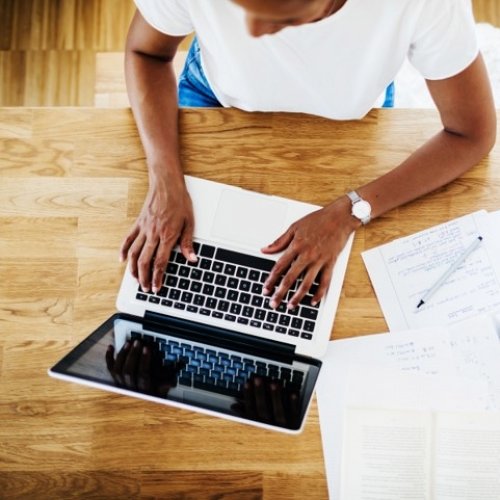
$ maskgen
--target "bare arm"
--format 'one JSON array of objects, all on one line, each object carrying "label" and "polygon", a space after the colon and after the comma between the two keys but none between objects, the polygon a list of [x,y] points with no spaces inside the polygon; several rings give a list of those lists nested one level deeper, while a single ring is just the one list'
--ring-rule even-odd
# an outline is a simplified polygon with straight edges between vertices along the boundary
[{"label": "bare arm", "polygon": [[[129,257],[132,274],[138,279],[143,289],[147,291],[151,288],[157,290],[172,248],[179,239],[185,257],[191,260],[195,259],[192,244],[192,235],[194,223],[191,203],[185,186],[179,151],[177,86],[172,62],[182,37],[173,37],[158,32],[145,21],[141,14],[137,12],[130,26],[126,45],[125,68],[127,88],[132,108],[146,156],[149,174],[149,190],[142,211],[121,248],[121,259]],[[151,277],[151,265],[154,261],[154,270]]]},{"label": "bare arm", "polygon": [[[444,80],[426,82],[440,114],[444,128],[398,166],[384,175],[357,189],[361,196],[372,204],[372,217],[379,216],[394,208],[409,202],[454,180],[480,161],[493,147],[496,137],[496,115],[490,86],[482,58],[480,54],[471,65],[458,75]],[[348,237],[361,223],[351,215],[351,204],[347,196],[342,196],[326,207],[296,222],[275,242],[262,250],[268,253],[286,250],[272,271],[265,285],[269,294],[278,282],[281,274],[286,273],[271,300],[276,306],[284,297],[289,287],[302,272],[305,276],[303,284],[291,299],[289,306],[294,307],[308,290],[317,274],[321,273],[320,286],[314,296],[314,301],[319,301],[325,293],[330,280],[334,264]]]}]

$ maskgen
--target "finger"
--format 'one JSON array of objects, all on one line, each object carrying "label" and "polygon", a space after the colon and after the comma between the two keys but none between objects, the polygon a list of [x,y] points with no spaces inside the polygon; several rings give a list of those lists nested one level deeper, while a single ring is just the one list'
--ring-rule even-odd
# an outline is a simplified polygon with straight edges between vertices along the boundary
[{"label": "finger", "polygon": [[141,251],[139,258],[137,262],[138,266],[138,274],[139,280],[141,287],[145,292],[149,291],[151,286],[152,268],[152,264],[154,255],[159,243],[159,238],[153,237],[147,239]]},{"label": "finger", "polygon": [[266,398],[266,386],[265,381],[262,377],[256,376],[254,380],[255,405],[258,418],[265,422],[270,422],[270,414],[269,409]]},{"label": "finger", "polygon": [[284,426],[286,425],[286,420],[285,413],[282,396],[283,396],[283,392],[281,384],[279,381],[273,381],[270,385],[270,390],[271,400],[275,422],[279,425]]},{"label": "finger", "polygon": [[106,352],[105,357],[107,368],[111,373],[113,373],[114,365],[115,362],[114,357],[114,347],[113,345],[109,345]]},{"label": "finger", "polygon": [[124,386],[123,372],[122,374],[124,364],[127,356],[129,352],[131,346],[131,342],[127,341],[119,352],[116,358],[114,365],[114,372],[120,384]]},{"label": "finger", "polygon": [[288,420],[291,428],[295,428],[299,426],[300,422],[300,412],[299,397],[298,393],[294,389],[289,395],[289,411]]},{"label": "finger", "polygon": [[139,340],[135,340],[132,345],[132,348],[130,349],[124,364],[123,371],[123,375],[124,381],[126,386],[132,388],[137,388],[137,383],[136,376],[138,363],[139,359],[142,349],[142,345]]},{"label": "finger", "polygon": [[293,239],[294,235],[294,230],[292,226],[288,230],[279,237],[272,243],[261,249],[262,253],[275,253],[285,249],[290,243]]},{"label": "finger", "polygon": [[311,301],[311,305],[314,306],[318,304],[322,299],[325,295],[331,281],[332,275],[333,274],[334,262],[325,267],[321,272],[321,276],[319,286],[315,293],[314,293],[313,297]]},{"label": "finger", "polygon": [[139,278],[138,267],[138,260],[142,249],[147,238],[143,235],[138,235],[137,237],[131,246],[128,251],[128,255],[131,274],[137,279]]},{"label": "finger", "polygon": [[282,279],[280,284],[271,299],[270,304],[272,308],[277,308],[286,295],[289,290],[304,271],[304,265],[300,261],[300,259],[296,259],[288,271]]},{"label": "finger", "polygon": [[169,242],[168,240],[161,240],[158,246],[153,266],[152,287],[153,292],[156,293],[159,291],[163,283],[163,279],[164,275],[171,253],[173,245],[173,242]]},{"label": "finger", "polygon": [[310,268],[309,268],[305,274],[303,279],[299,287],[293,296],[292,296],[287,305],[288,309],[294,309],[301,301],[310,289],[316,277],[321,270],[321,266],[315,266]]},{"label": "finger", "polygon": [[140,357],[139,364],[137,372],[137,383],[138,389],[147,393],[151,392],[151,360],[152,356],[150,347],[144,346],[142,349],[142,354]]},{"label": "finger", "polygon": [[295,251],[290,247],[278,260],[274,265],[269,275],[264,283],[263,292],[264,296],[270,294],[273,290],[275,286],[279,281],[282,276],[290,267],[296,256]]},{"label": "finger", "polygon": [[254,387],[253,380],[247,380],[244,385],[243,392],[243,402],[246,414],[249,418],[253,419],[257,419],[257,414],[256,410],[255,403]]},{"label": "finger", "polygon": [[185,226],[180,239],[180,248],[183,255],[188,261],[193,263],[197,262],[197,257],[194,250],[193,245],[193,240],[194,224],[191,219]]},{"label": "finger", "polygon": [[135,225],[131,231],[127,236],[123,242],[120,249],[120,261],[122,262],[126,260],[129,250],[131,246],[139,234],[140,233],[140,229],[138,225]]}]

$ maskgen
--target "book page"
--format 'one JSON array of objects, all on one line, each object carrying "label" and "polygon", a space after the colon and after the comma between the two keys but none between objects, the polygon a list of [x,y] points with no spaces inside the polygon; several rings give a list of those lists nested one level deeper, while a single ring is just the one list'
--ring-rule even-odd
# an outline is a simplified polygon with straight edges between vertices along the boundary
[{"label": "book page", "polygon": [[[492,220],[484,210],[451,221],[394,241],[362,253],[363,259],[390,330],[401,330],[436,325],[447,325],[483,313],[489,313],[500,307],[500,263],[497,251],[499,244],[498,231],[487,222]],[[482,243],[458,268],[427,302],[418,310],[416,306],[426,293],[458,258],[478,235],[483,236]]]},{"label": "book page", "polygon": [[348,408],[345,413],[344,426],[345,427],[342,459],[341,500],[430,500],[430,481],[432,426],[431,418],[428,412]]},{"label": "book page", "polygon": [[500,500],[500,413],[496,412],[484,413],[438,413],[436,417],[435,449],[434,496],[436,500],[468,500],[472,499],[491,500]]}]

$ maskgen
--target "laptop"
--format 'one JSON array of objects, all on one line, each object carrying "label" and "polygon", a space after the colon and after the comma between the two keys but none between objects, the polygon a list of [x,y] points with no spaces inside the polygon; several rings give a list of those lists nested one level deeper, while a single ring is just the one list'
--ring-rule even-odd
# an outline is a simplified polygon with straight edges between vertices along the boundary
[{"label": "laptop", "polygon": [[[118,311],[48,371],[57,378],[278,431],[297,434],[303,428],[321,366],[321,358],[328,345],[353,239],[352,235],[337,260],[330,285],[321,302],[313,307],[311,303],[313,288],[293,311],[287,310],[285,300],[276,310],[270,307],[269,298],[262,294],[263,284],[279,255],[263,255],[259,249],[273,241],[294,222],[321,207],[280,197],[272,196],[186,175],[186,184],[192,199],[195,219],[194,246],[199,261],[195,264],[187,262],[177,246],[173,251],[163,278],[163,285],[157,293],[143,292],[127,266],[117,298]],[[287,295],[288,300],[300,284],[300,278]]]}]

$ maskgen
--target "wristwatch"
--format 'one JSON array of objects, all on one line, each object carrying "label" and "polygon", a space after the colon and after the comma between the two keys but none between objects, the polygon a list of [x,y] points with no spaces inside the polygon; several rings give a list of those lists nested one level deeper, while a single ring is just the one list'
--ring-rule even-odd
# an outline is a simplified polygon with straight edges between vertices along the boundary
[{"label": "wristwatch", "polygon": [[348,198],[352,201],[352,208],[351,215],[355,217],[360,220],[363,225],[365,225],[369,223],[371,219],[371,206],[369,202],[360,197],[356,191],[352,191],[347,193]]}]

